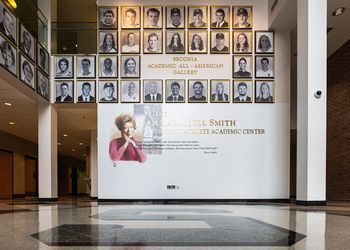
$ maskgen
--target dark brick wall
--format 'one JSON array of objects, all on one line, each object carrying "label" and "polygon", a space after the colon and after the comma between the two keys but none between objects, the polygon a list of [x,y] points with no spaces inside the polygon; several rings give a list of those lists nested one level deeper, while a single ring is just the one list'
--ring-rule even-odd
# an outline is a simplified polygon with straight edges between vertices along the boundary
[{"label": "dark brick wall", "polygon": [[327,111],[327,183],[327,190],[326,194],[329,201],[333,200],[342,201],[350,201],[350,41],[349,41],[344,45],[328,59],[328,87],[327,99],[328,97]]}]

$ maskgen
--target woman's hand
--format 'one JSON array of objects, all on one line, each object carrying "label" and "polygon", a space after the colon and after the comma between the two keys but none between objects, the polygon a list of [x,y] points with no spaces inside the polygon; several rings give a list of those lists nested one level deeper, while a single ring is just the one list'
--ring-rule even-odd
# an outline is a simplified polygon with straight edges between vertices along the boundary
[{"label": "woman's hand", "polygon": [[124,147],[126,148],[129,144],[129,143],[133,145],[134,148],[138,148],[138,147],[134,141],[128,136],[125,134],[123,134],[123,136],[126,142],[125,141]]}]

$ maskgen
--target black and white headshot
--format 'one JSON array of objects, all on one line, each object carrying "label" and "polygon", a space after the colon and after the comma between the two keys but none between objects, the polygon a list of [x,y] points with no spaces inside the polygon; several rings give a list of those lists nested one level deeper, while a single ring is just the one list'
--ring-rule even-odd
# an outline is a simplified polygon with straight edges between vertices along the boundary
[{"label": "black and white headshot", "polygon": [[207,28],[208,26],[207,22],[208,20],[207,10],[207,6],[188,6],[188,18],[189,28]]},{"label": "black and white headshot", "polygon": [[123,29],[132,28],[140,28],[140,15],[141,17],[140,11],[140,7],[138,6],[122,6],[121,9],[121,13],[122,27]]},{"label": "black and white headshot", "polygon": [[167,6],[166,9],[166,28],[176,28],[178,29],[185,28],[185,6]]},{"label": "black and white headshot", "polygon": [[161,80],[143,80],[143,90],[144,102],[159,103],[163,102],[163,81]]},{"label": "black and white headshot", "polygon": [[40,43],[37,43],[37,64],[39,68],[43,70],[46,74],[49,74],[49,63],[50,59],[49,54]]},{"label": "black and white headshot", "polygon": [[77,73],[77,78],[95,78],[96,74],[95,73],[95,56],[78,56],[76,57]]},{"label": "black and white headshot", "polygon": [[100,6],[99,9],[99,28],[117,28],[118,14],[117,7],[115,6]]},{"label": "black and white headshot", "polygon": [[188,80],[188,100],[189,102],[198,103],[206,103],[208,99],[207,100],[208,85],[208,81],[206,80]]},{"label": "black and white headshot", "polygon": [[255,48],[256,53],[274,53],[274,32],[270,31],[256,31],[255,34],[255,41],[256,45]]},{"label": "black and white headshot", "polygon": [[275,101],[274,98],[274,82],[272,81],[260,80],[262,81],[255,81],[255,102],[258,103],[272,103]]},{"label": "black and white headshot", "polygon": [[0,1],[0,30],[9,40],[15,44],[17,44],[17,20],[14,14],[6,7],[2,1]]},{"label": "black and white headshot", "polygon": [[220,29],[225,28],[229,28],[230,18],[230,6],[211,6],[210,10],[211,20],[211,28],[216,28]]},{"label": "black and white headshot", "polygon": [[261,78],[273,78],[274,76],[274,57],[272,56],[256,56],[255,60],[256,64],[255,66],[256,72],[256,77]]},{"label": "black and white headshot", "polygon": [[116,55],[99,55],[99,77],[102,78],[114,78],[118,77],[117,68],[118,70],[118,59]]},{"label": "black and white headshot", "polygon": [[128,103],[139,103],[140,101],[140,80],[123,80],[122,79],[120,88],[121,94],[121,102]]},{"label": "black and white headshot", "polygon": [[34,70],[35,68],[33,63],[28,59],[20,53],[20,80],[21,80],[29,86],[34,89],[35,89],[35,81],[34,76],[35,72]]},{"label": "black and white headshot", "polygon": [[127,78],[131,78],[134,77],[139,78],[140,76],[140,56],[138,55],[134,55],[136,56],[122,56],[121,59],[121,72],[120,70],[121,77]]},{"label": "black and white headshot", "polygon": [[77,81],[77,97],[78,95],[77,101],[80,102],[95,102],[95,81],[87,80],[85,81]]},{"label": "black and white headshot", "polygon": [[65,55],[61,55],[59,56],[55,56],[55,78],[73,78],[73,65],[74,61],[73,60],[73,56]]},{"label": "black and white headshot", "polygon": [[163,45],[162,38],[162,34],[163,34],[162,30],[154,30],[150,31],[145,31],[143,32],[144,40],[143,46],[144,50],[144,53],[153,54],[158,54],[162,53],[162,43]]},{"label": "black and white headshot", "polygon": [[110,102],[114,103],[118,102],[118,84],[117,80],[113,81],[109,80],[107,81],[99,81],[99,102],[105,102],[103,103]]},{"label": "black and white headshot", "polygon": [[253,85],[251,80],[234,80],[233,88],[233,92],[234,96],[233,102],[238,103],[251,103],[252,101]]},{"label": "black and white headshot", "polygon": [[215,103],[226,103],[230,102],[230,80],[227,79],[223,80],[216,79],[210,81],[210,102]]},{"label": "black and white headshot", "polygon": [[117,35],[117,31],[113,31],[107,30],[109,31],[100,31],[99,34],[99,45],[100,43],[99,49],[99,53],[117,53],[118,44],[117,43],[118,40]]},{"label": "black and white headshot", "polygon": [[229,47],[230,35],[229,37],[230,32],[228,31],[224,31],[220,30],[222,31],[211,31],[211,50],[210,48],[211,53],[216,54],[226,54],[230,52]]},{"label": "black and white headshot", "polygon": [[73,95],[74,97],[74,86],[73,81],[55,81],[55,87],[56,95],[55,93],[56,98],[56,102],[70,102],[70,103],[74,102]]},{"label": "black and white headshot", "polygon": [[126,54],[130,53],[131,54],[136,53],[140,53],[140,31],[138,30],[122,30],[121,33],[121,52],[122,54]]},{"label": "black and white headshot", "polygon": [[251,29],[253,26],[253,21],[252,14],[253,16],[252,10],[252,6],[234,6],[233,9],[233,20],[234,28],[238,28],[240,29],[247,28]]},{"label": "black and white headshot", "polygon": [[34,38],[25,27],[21,24],[20,27],[20,42],[19,47],[21,51],[31,59],[34,61],[35,59],[35,40]]},{"label": "black and white headshot", "polygon": [[143,27],[144,29],[157,28],[162,28],[163,26],[163,10],[162,6],[144,6],[143,19]]},{"label": "black and white headshot", "polygon": [[166,102],[177,103],[184,103],[185,101],[185,90],[186,92],[185,84],[185,80],[183,79],[168,79],[167,81],[166,79],[165,86]]},{"label": "black and white headshot", "polygon": [[233,35],[234,53],[252,53],[252,33],[251,31],[247,31],[241,30],[239,31],[237,30],[233,32]]},{"label": "black and white headshot", "polygon": [[36,89],[37,93],[38,93],[46,99],[49,100],[50,96],[49,95],[49,78],[37,68],[37,75],[36,80],[37,78]]},{"label": "black and white headshot", "polygon": [[185,53],[185,31],[183,30],[167,30],[166,33],[166,53],[169,54],[181,54]]},{"label": "black and white headshot", "polygon": [[17,61],[17,55],[16,48],[1,35],[0,36],[0,65],[10,72],[15,75],[17,75],[17,69],[16,65]]},{"label": "black and white headshot", "polygon": [[233,77],[251,78],[253,74],[252,75],[253,63],[252,56],[248,56],[244,55],[246,56],[233,56]]},{"label": "black and white headshot", "polygon": [[197,30],[189,30],[188,35],[188,53],[192,53],[192,54],[196,53],[201,54],[201,53],[206,54],[208,50],[207,49],[207,31],[205,30],[201,31]]}]

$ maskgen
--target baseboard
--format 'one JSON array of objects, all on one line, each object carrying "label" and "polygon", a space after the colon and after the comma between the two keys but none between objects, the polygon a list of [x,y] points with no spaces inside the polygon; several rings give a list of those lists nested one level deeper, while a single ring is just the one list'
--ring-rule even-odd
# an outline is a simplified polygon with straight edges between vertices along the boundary
[{"label": "baseboard", "polygon": [[157,204],[173,204],[194,203],[205,203],[220,204],[241,203],[247,204],[260,203],[286,203],[286,204],[290,203],[290,199],[98,199],[99,204],[100,203],[108,203],[112,202],[116,203],[121,202],[140,203]]},{"label": "baseboard", "polygon": [[58,198],[38,198],[38,201],[41,202],[57,202],[58,200]]},{"label": "baseboard", "polygon": [[306,201],[296,200],[296,205],[307,206],[325,206],[327,205],[327,201]]},{"label": "baseboard", "polygon": [[98,197],[94,197],[90,196],[90,199],[93,200],[98,200]]},{"label": "baseboard", "polygon": [[12,198],[16,199],[17,198],[25,198],[26,195],[24,194],[14,194],[13,193]]}]

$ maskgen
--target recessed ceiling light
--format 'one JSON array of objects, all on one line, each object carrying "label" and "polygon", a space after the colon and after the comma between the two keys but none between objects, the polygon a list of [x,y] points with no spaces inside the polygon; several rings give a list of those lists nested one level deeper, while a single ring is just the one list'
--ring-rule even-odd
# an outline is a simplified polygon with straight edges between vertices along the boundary
[{"label": "recessed ceiling light", "polygon": [[79,145],[84,145],[84,143],[80,142]]},{"label": "recessed ceiling light", "polygon": [[12,104],[8,102],[3,103],[8,106],[12,106]]},{"label": "recessed ceiling light", "polygon": [[83,154],[84,158],[86,155],[87,154]]},{"label": "recessed ceiling light", "polygon": [[59,142],[56,144],[59,146],[62,144]]},{"label": "recessed ceiling light", "polygon": [[15,125],[15,122],[9,122],[10,125]]},{"label": "recessed ceiling light", "polygon": [[68,137],[68,135],[67,134],[63,134],[64,137]]},{"label": "recessed ceiling light", "polygon": [[72,151],[75,152],[77,150],[73,148]]},{"label": "recessed ceiling light", "polygon": [[334,11],[333,11],[332,15],[334,16],[338,16],[343,14],[345,12],[345,8],[344,7],[340,7],[338,8]]}]

